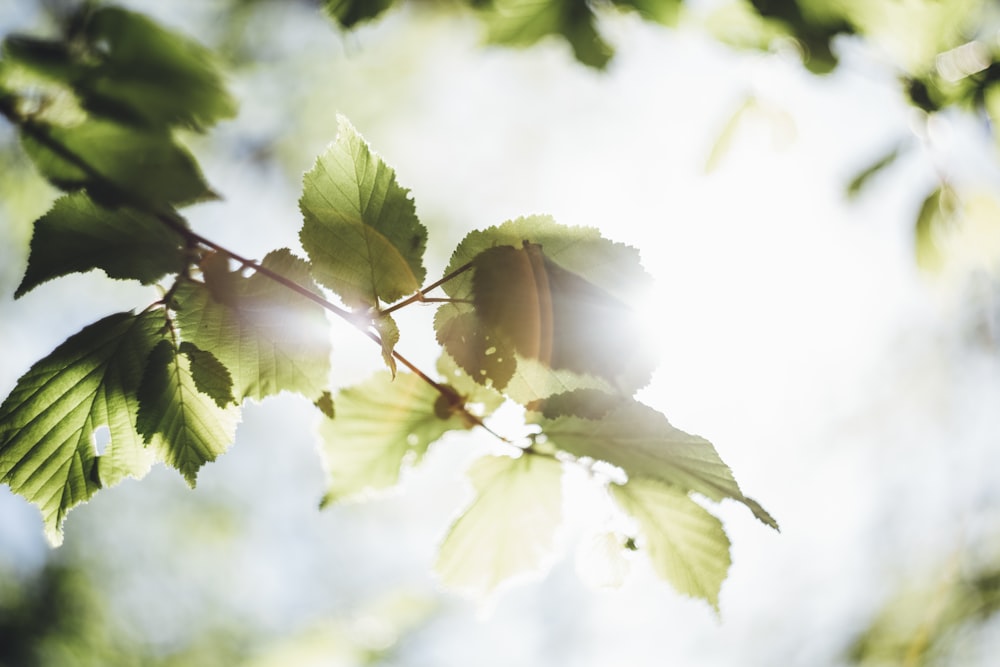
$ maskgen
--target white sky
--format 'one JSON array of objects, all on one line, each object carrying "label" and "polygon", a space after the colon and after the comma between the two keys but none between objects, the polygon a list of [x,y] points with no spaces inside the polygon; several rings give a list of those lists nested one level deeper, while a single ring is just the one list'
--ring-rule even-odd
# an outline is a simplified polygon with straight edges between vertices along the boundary
[{"label": "white sky", "polygon": [[[431,21],[403,13],[339,42],[327,27],[306,21],[287,26],[304,45],[299,88],[267,65],[238,83],[248,123],[221,130],[239,135],[282,126],[285,84],[309,106],[300,126],[281,128],[304,157],[315,155],[336,131],[336,113],[344,113],[396,171],[430,231],[429,276],[437,274],[465,232],[531,213],[548,213],[564,224],[599,226],[607,237],[637,246],[656,283],[647,311],[665,360],[642,398],[679,427],[711,439],[746,491],[778,517],[784,532],[775,535],[734,502],[718,508],[733,542],[733,567],[723,588],[720,619],[638,567],[622,590],[594,592],[575,576],[571,549],[544,580],[507,591],[484,620],[471,605],[446,595],[444,615],[414,639],[395,664],[472,665],[838,665],[845,644],[901,576],[933,567],[986,531],[996,517],[997,360],[965,342],[954,291],[935,286],[914,267],[911,230],[916,209],[933,182],[919,155],[878,179],[857,204],[842,201],[843,186],[855,172],[909,131],[909,111],[879,72],[853,52],[837,74],[819,80],[779,57],[731,53],[694,35],[676,34],[626,17],[606,26],[619,54],[605,75],[579,67],[558,44],[521,52],[478,48],[471,23]],[[400,497],[321,513],[315,509],[322,485],[305,408],[282,398],[247,410],[233,450],[202,473],[198,492],[188,492],[167,470],[107,492],[69,517],[66,536],[123,582],[115,597],[137,632],[183,633],[183,621],[145,603],[174,587],[198,592],[195,599],[282,626],[328,612],[350,613],[371,596],[400,585],[429,590],[433,546],[466,493],[460,478],[463,445],[453,441],[412,476]],[[50,284],[18,302],[0,300],[1,386],[5,393],[27,366],[81,326],[111,311],[139,304],[133,290],[110,292],[99,277]],[[207,157],[208,179],[227,201],[191,210],[197,229],[240,253],[255,254],[297,241],[296,189],[254,173],[251,166]],[[163,493],[189,521],[205,515],[205,503],[237,507],[248,516],[235,521],[236,544],[201,540],[170,555],[180,530],[155,525]],[[15,560],[43,549],[38,514],[5,491],[0,496],[0,554]],[[717,171],[706,176],[702,166],[720,129],[748,93],[776,112],[749,117]],[[347,332],[337,346],[338,378],[359,378],[378,363],[377,354]],[[150,579],[104,548],[139,554],[160,573]],[[431,359],[428,351],[404,330],[403,353]],[[991,664],[988,641],[965,664]],[[771,134],[774,129],[792,139],[776,150]],[[356,361],[371,351],[370,366]]]}]

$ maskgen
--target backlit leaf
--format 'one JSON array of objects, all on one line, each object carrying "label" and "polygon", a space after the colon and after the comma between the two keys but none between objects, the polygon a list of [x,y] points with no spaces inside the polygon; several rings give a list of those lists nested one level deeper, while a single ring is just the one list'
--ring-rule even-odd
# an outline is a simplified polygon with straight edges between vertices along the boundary
[{"label": "backlit leaf", "polygon": [[159,456],[182,474],[190,486],[194,487],[198,471],[204,463],[212,461],[225,452],[234,438],[239,412],[238,407],[220,408],[212,397],[199,391],[192,374],[189,358],[175,350],[170,340],[162,339],[150,353],[137,394],[139,399],[136,427],[147,443],[158,452]]},{"label": "backlit leaf", "polygon": [[925,270],[932,271],[940,269],[944,262],[943,240],[956,212],[957,206],[957,197],[951,188],[943,185],[930,193],[924,200],[918,213],[915,225],[915,252],[918,265]]},{"label": "backlit leaf", "polygon": [[435,570],[448,586],[480,596],[490,593],[500,584],[514,576],[536,572],[544,566],[552,551],[555,534],[561,519],[562,493],[562,468],[559,462],[547,457],[526,454],[516,459],[505,457],[485,457],[476,461],[468,472],[476,491],[476,498],[469,507],[452,525],[440,548]]},{"label": "backlit leaf", "polygon": [[182,237],[154,217],[132,209],[120,208],[111,210],[98,206],[82,192],[59,198],[50,210],[35,222],[27,271],[14,296],[20,297],[41,283],[70,273],[101,269],[111,278],[137,280],[145,284],[152,283],[166,275],[180,272],[184,267],[186,259]]},{"label": "backlit leaf", "polygon": [[350,498],[366,491],[376,491],[393,486],[398,482],[401,469],[419,462],[431,444],[449,431],[470,429],[472,425],[461,413],[452,413],[443,418],[434,410],[441,393],[413,373],[402,372],[393,377],[388,371],[377,373],[362,384],[340,391],[334,400],[336,411],[333,420],[324,420],[320,427],[322,439],[321,456],[328,474],[328,489],[324,504]]},{"label": "backlit leaf", "polygon": [[652,478],[669,484],[680,490],[697,492],[715,501],[730,498],[742,502],[764,523],[776,529],[778,524],[758,503],[744,496],[730,470],[709,441],[674,428],[660,412],[630,399],[600,419],[591,419],[569,416],[537,420],[546,436],[560,449],[579,457],[586,457],[610,463],[624,470],[630,478]]},{"label": "backlit leaf", "polygon": [[[285,390],[300,393],[313,400],[319,398],[328,386],[331,350],[328,324],[322,307],[298,295],[263,275],[255,274],[245,278],[234,272],[226,302],[218,302],[205,284],[188,281],[180,284],[175,293],[177,318],[184,339],[213,354],[232,374],[234,395],[239,401],[247,397],[259,400]],[[286,249],[270,252],[262,261],[262,265],[306,287],[315,289],[305,262]]]},{"label": "backlit leaf", "polygon": [[[61,527],[66,514],[74,506],[89,499],[101,486],[112,485],[127,476],[144,476],[153,462],[153,452],[145,447],[134,426],[140,405],[136,394],[148,355],[159,337],[164,323],[163,312],[151,311],[139,315],[121,313],[104,318],[72,336],[23,375],[0,407],[0,480],[41,509],[47,537],[54,544],[61,542]],[[110,430],[110,442],[102,457],[98,457],[94,433],[102,425]]]},{"label": "backlit leaf", "polygon": [[195,345],[187,341],[182,341],[178,347],[179,352],[187,356],[193,382],[200,392],[209,396],[221,409],[235,402],[232,392],[232,379],[230,373],[212,353],[202,350]]},{"label": "backlit leaf", "polygon": [[553,0],[542,2],[535,0],[492,0],[480,14],[487,27],[488,39],[493,43],[523,47],[530,46],[549,36],[560,36],[569,43],[577,60],[586,65],[597,68],[605,67],[614,51],[599,35],[595,26],[596,19],[589,3],[572,0]]},{"label": "backlit leaf", "polygon": [[692,500],[681,490],[656,480],[632,479],[625,485],[611,484],[612,496],[625,512],[637,521],[642,537],[638,547],[648,555],[656,572],[682,593],[706,600],[718,611],[720,590],[730,565],[730,542],[719,520]]},{"label": "backlit leaf", "polygon": [[417,290],[426,275],[422,260],[428,232],[416,217],[414,205],[406,190],[397,184],[394,172],[372,151],[346,118],[340,117],[337,138],[318,159],[312,170],[305,174],[300,206],[304,220],[299,238],[311,261],[313,274],[317,281],[335,292],[351,307],[377,307],[380,302],[390,303]]},{"label": "backlit leaf", "polygon": [[374,320],[373,324],[378,334],[381,341],[382,355],[384,361],[394,376],[395,375],[397,366],[393,352],[400,339],[400,332],[398,326],[393,318],[388,315],[382,315]]}]

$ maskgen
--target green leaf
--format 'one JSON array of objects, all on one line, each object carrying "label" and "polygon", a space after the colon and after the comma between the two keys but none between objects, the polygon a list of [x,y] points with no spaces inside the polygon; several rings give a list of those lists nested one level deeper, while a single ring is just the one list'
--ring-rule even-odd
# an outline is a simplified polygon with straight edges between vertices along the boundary
[{"label": "green leaf", "polygon": [[193,40],[164,28],[145,16],[116,7],[84,8],[74,20],[78,28],[66,43],[12,35],[4,41],[4,57],[44,77],[71,87],[85,109],[107,119],[154,129],[178,126],[201,130],[221,119],[235,116],[236,104],[225,88],[213,53]]},{"label": "green leaf", "polygon": [[466,511],[452,525],[441,546],[435,569],[446,585],[477,595],[484,596],[512,577],[541,569],[552,550],[555,534],[561,519],[562,495],[562,469],[559,461],[546,457],[525,454],[516,459],[505,457],[485,457],[476,461],[469,473],[476,491],[476,498]]},{"label": "green leaf", "polygon": [[[142,477],[153,463],[153,451],[146,449],[134,426],[139,409],[137,391],[148,354],[160,336],[164,320],[162,311],[152,311],[137,315],[126,313],[113,314],[83,329],[30,368],[0,407],[0,480],[41,509],[47,537],[54,545],[62,542],[61,526],[70,508],[89,499],[102,485],[112,485],[127,476]],[[97,455],[94,434],[101,425],[110,429],[110,442],[102,457]]]},{"label": "green leaf", "polygon": [[856,198],[872,179],[892,164],[898,159],[902,145],[895,147],[890,151],[857,173],[848,184],[846,188],[846,193],[849,198]]},{"label": "green leaf", "polygon": [[305,219],[299,237],[312,263],[313,274],[318,282],[337,293],[349,306],[360,308],[378,307],[379,302],[390,303],[417,290],[426,275],[422,260],[427,238],[426,229],[418,220],[408,192],[397,184],[393,170],[371,151],[363,139],[344,117],[339,117],[338,137],[318,159],[314,168],[305,175],[300,207]]},{"label": "green leaf", "polygon": [[953,224],[958,206],[957,196],[951,187],[942,185],[931,192],[924,200],[918,213],[915,225],[915,251],[917,263],[924,270],[935,271],[941,268],[945,260],[942,245],[942,238],[949,227]]},{"label": "green leaf", "polygon": [[656,572],[682,593],[706,600],[718,611],[721,586],[727,575],[730,564],[730,542],[719,520],[692,500],[682,491],[656,480],[639,478],[630,480],[625,485],[611,484],[612,496],[625,512],[636,520],[644,540],[638,546],[647,553]]},{"label": "green leaf", "polygon": [[624,470],[630,478],[652,478],[671,485],[682,491],[694,491],[716,501],[729,498],[742,502],[765,524],[778,530],[778,524],[759,504],[743,495],[730,469],[721,459],[712,444],[703,438],[686,433],[672,426],[660,412],[633,400],[628,400],[599,419],[589,419],[572,416],[564,416],[553,419],[538,418],[543,433],[560,449],[578,457],[586,457],[610,463]]},{"label": "green leaf", "polygon": [[46,214],[35,222],[27,270],[14,296],[20,297],[35,287],[51,279],[72,273],[101,269],[111,278],[136,280],[149,285],[166,275],[182,272],[187,260],[182,237],[153,217],[135,210],[122,208],[110,210],[97,206],[83,192],[61,197]]},{"label": "green leaf", "polygon": [[396,0],[324,0],[323,5],[325,12],[345,28],[351,28],[357,25],[374,19],[396,4]]},{"label": "green leaf", "polygon": [[130,127],[104,120],[86,120],[78,124],[63,126],[26,121],[21,125],[23,146],[43,176],[59,188],[66,190],[86,189],[95,202],[111,205],[130,205],[143,209],[159,209],[169,205],[181,205],[213,197],[194,160],[188,152],[176,144],[169,133]]},{"label": "green leaf", "polygon": [[[467,235],[453,253],[446,275],[466,266],[472,267],[442,285],[454,302],[441,305],[434,322],[439,340],[455,360],[476,379],[505,389],[523,403],[557,393],[587,386],[599,388],[611,383],[619,390],[629,394],[649,381],[656,360],[650,349],[640,342],[640,329],[626,303],[651,284],[649,275],[642,269],[637,249],[604,239],[596,229],[560,226],[546,216],[531,216]],[[510,347],[518,353],[512,369]],[[547,358],[543,351],[550,346],[553,354]]]},{"label": "green leaf", "polygon": [[[174,294],[174,305],[183,338],[215,356],[232,373],[234,394],[237,401],[248,397],[259,400],[282,391],[294,391],[314,400],[320,398],[328,384],[331,348],[328,322],[321,306],[291,292],[288,288],[258,273],[246,278],[233,271],[224,303],[216,300],[211,289],[204,284],[188,281],[179,284]],[[262,262],[263,266],[309,289],[316,291],[305,262],[286,249],[270,252]]]},{"label": "green leaf", "polygon": [[212,397],[199,391],[187,356],[178,354],[170,340],[161,338],[150,354],[138,389],[139,407],[136,422],[137,430],[162,459],[181,473],[191,487],[195,486],[197,473],[203,464],[214,460],[228,449],[234,437],[239,414],[238,407],[220,408]]},{"label": "green leaf", "polygon": [[605,67],[613,54],[613,49],[602,40],[595,27],[595,17],[589,3],[573,0],[550,0],[543,2],[536,0],[493,0],[480,15],[487,27],[488,39],[491,43],[522,47],[534,45],[547,36],[560,36],[570,44],[577,61],[600,70]]},{"label": "green leaf", "polygon": [[398,482],[401,469],[418,463],[432,443],[449,431],[470,429],[472,425],[462,413],[451,413],[444,419],[436,413],[435,406],[441,394],[428,383],[412,373],[399,373],[393,378],[389,372],[379,372],[360,385],[340,391],[335,399],[336,417],[322,422],[319,430],[322,437],[321,456],[330,478],[324,504],[351,498],[367,491],[376,491],[393,486]]},{"label": "green leaf", "polygon": [[676,26],[683,5],[681,0],[611,0],[612,5],[634,9],[646,20],[654,21],[667,26]]},{"label": "green leaf", "polygon": [[221,409],[236,402],[232,392],[232,378],[228,370],[212,353],[202,350],[195,345],[187,341],[182,341],[178,347],[178,351],[187,356],[192,378],[197,389],[202,393],[209,396]]}]

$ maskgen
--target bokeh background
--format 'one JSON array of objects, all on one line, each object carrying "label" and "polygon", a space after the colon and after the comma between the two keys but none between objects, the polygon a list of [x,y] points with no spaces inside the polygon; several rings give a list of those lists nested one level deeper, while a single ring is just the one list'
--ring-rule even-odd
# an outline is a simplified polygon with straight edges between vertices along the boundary
[{"label": "bokeh background", "polygon": [[[187,210],[195,230],[248,257],[298,243],[300,178],[335,134],[338,114],[344,114],[393,168],[429,231],[428,276],[439,275],[465,233],[524,215],[546,212],[563,224],[599,227],[605,236],[637,247],[656,284],[643,305],[648,328],[661,347],[662,365],[641,397],[682,429],[710,438],[745,490],[778,518],[783,532],[774,534],[734,502],[717,507],[733,543],[733,563],[716,612],[673,591],[638,557],[621,588],[599,588],[588,557],[587,527],[602,524],[584,494],[567,494],[565,539],[550,568],[483,603],[441,588],[431,571],[437,542],[469,497],[463,469],[489,442],[473,433],[443,440],[392,494],[362,503],[317,509],[324,490],[312,407],[285,395],[245,409],[233,449],[201,472],[196,491],[166,467],[103,492],[70,514],[62,547],[47,546],[36,509],[0,488],[0,665],[466,666],[689,665],[694,666],[993,665],[1000,650],[1000,622],[993,616],[1000,586],[1000,310],[996,263],[1000,246],[1000,172],[988,118],[956,109],[927,116],[898,83],[907,57],[947,66],[937,55],[939,24],[892,19],[877,37],[845,36],[832,42],[840,64],[825,75],[810,72],[796,48],[738,49],[726,44],[710,20],[726,2],[688,1],[686,18],[668,27],[602,5],[597,27],[616,53],[603,71],[579,63],[566,42],[554,37],[524,49],[485,44],[483,24],[463,6],[413,1],[351,31],[339,29],[313,2],[122,1],[220,50],[241,107],[238,118],[188,142],[222,200]],[[0,125],[0,390],[5,396],[28,367],[81,327],[107,314],[150,302],[149,290],[91,274],[58,279],[14,302],[12,295],[26,264],[31,224],[57,196],[20,153],[12,127]],[[347,327],[333,323],[335,388],[359,381],[381,364],[378,351]],[[66,3],[0,0],[0,32],[45,32]],[[962,209],[924,238],[914,233],[925,197],[943,184],[961,194]],[[403,352],[430,367],[434,357],[429,311],[401,319]],[[899,144],[901,156],[853,193],[851,179]],[[974,18],[998,49],[995,5],[985,1]],[[950,13],[970,12],[971,2],[886,2],[871,5],[944,6]]]}]

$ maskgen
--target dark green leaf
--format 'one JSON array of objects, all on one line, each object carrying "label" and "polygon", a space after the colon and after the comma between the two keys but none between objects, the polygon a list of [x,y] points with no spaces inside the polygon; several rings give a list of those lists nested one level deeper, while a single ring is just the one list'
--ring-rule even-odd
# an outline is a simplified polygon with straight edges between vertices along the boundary
[{"label": "dark green leaf", "polygon": [[[211,290],[203,284],[188,281],[181,284],[174,294],[177,317],[183,338],[211,353],[232,373],[235,399],[251,398],[259,400],[282,391],[293,391],[315,400],[327,389],[330,366],[329,328],[323,308],[259,273],[245,278],[234,272],[231,276],[233,283],[226,302],[215,301]],[[315,292],[306,263],[285,248],[268,254],[262,262],[263,266]]]},{"label": "dark green leaf", "polygon": [[471,377],[484,386],[491,386],[498,390],[503,390],[513,376],[517,366],[513,347],[506,341],[493,334],[489,328],[482,324],[469,307],[448,304],[439,308],[435,316],[435,323],[437,339],[455,362]]},{"label": "dark green leaf", "polygon": [[351,307],[378,307],[380,302],[392,302],[418,290],[425,275],[422,259],[428,234],[416,215],[414,205],[407,192],[397,184],[393,170],[371,151],[363,139],[344,117],[339,117],[338,139],[319,157],[314,168],[305,175],[300,206],[304,219],[300,237],[303,247],[309,255],[316,280],[336,293]]},{"label": "dark green leaf", "polygon": [[71,273],[102,269],[111,278],[137,280],[145,284],[152,283],[164,276],[182,271],[186,261],[183,239],[154,217],[135,210],[123,208],[108,210],[96,205],[82,192],[58,198],[50,211],[35,222],[27,271],[14,296],[19,297],[48,280]]},{"label": "dark green leaf", "polygon": [[443,419],[436,412],[435,407],[441,393],[413,373],[398,373],[394,379],[389,372],[380,372],[362,384],[340,391],[335,400],[337,411],[334,419],[323,421],[319,430],[323,440],[321,454],[330,478],[324,504],[354,497],[363,492],[383,489],[396,485],[402,468],[418,463],[432,443],[449,431],[470,429],[473,425],[462,413],[452,412]]},{"label": "dark green leaf", "polygon": [[562,468],[560,463],[550,458],[525,454],[516,459],[505,457],[485,457],[476,461],[469,472],[476,491],[476,499],[451,527],[440,548],[435,569],[446,585],[480,596],[488,594],[505,581],[516,575],[526,574],[541,569],[552,550],[556,531],[561,521],[562,499]]},{"label": "dark green leaf", "polygon": [[351,28],[359,24],[375,18],[396,4],[396,0],[324,0],[323,5],[325,12],[346,28]]},{"label": "dark green leaf", "polygon": [[612,4],[616,6],[634,9],[645,19],[657,22],[667,26],[675,26],[682,9],[682,0],[611,0]]},{"label": "dark green leaf", "polygon": [[579,457],[586,457],[610,463],[622,469],[631,478],[651,478],[667,483],[684,492],[693,491],[716,501],[729,498],[742,502],[764,523],[776,529],[778,524],[759,504],[743,495],[729,467],[723,462],[712,444],[699,436],[691,435],[673,427],[660,412],[630,399],[598,420],[569,416],[537,420],[546,436],[560,449]]},{"label": "dark green leaf", "polygon": [[22,143],[42,175],[58,187],[67,190],[85,189],[99,203],[113,205],[133,205],[142,209],[159,209],[167,205],[179,205],[213,197],[195,162],[188,152],[176,144],[168,133],[134,128],[107,121],[87,120],[76,125],[61,126],[30,122],[22,125]]},{"label": "dark green leaf", "polygon": [[162,459],[180,472],[191,487],[195,485],[198,471],[204,463],[212,461],[227,450],[234,437],[239,413],[238,407],[220,408],[212,398],[197,388],[187,356],[178,354],[170,340],[162,338],[150,354],[138,390],[139,408],[136,420],[137,430]]},{"label": "dark green leaf", "polygon": [[596,19],[589,3],[578,0],[551,0],[543,2],[536,0],[494,0],[480,13],[487,27],[488,39],[493,43],[523,47],[530,46],[549,36],[560,36],[569,43],[577,60],[586,65],[600,69],[605,67],[613,53],[612,48],[602,40],[595,27]]},{"label": "dark green leaf", "polygon": [[201,349],[187,341],[179,343],[178,351],[187,356],[192,378],[197,389],[202,393],[210,397],[221,409],[236,402],[232,392],[233,384],[231,376],[227,368],[211,353]]},{"label": "dark green leaf", "polygon": [[[136,395],[146,359],[160,335],[164,322],[163,312],[153,311],[137,315],[123,312],[103,319],[79,332],[29,369],[0,407],[0,480],[40,508],[50,542],[61,543],[61,525],[70,508],[90,498],[103,485],[112,485],[127,476],[144,476],[153,462],[153,451],[146,449],[134,425],[140,407]],[[93,433],[103,425],[110,429],[110,442],[102,457],[97,455]]]}]

